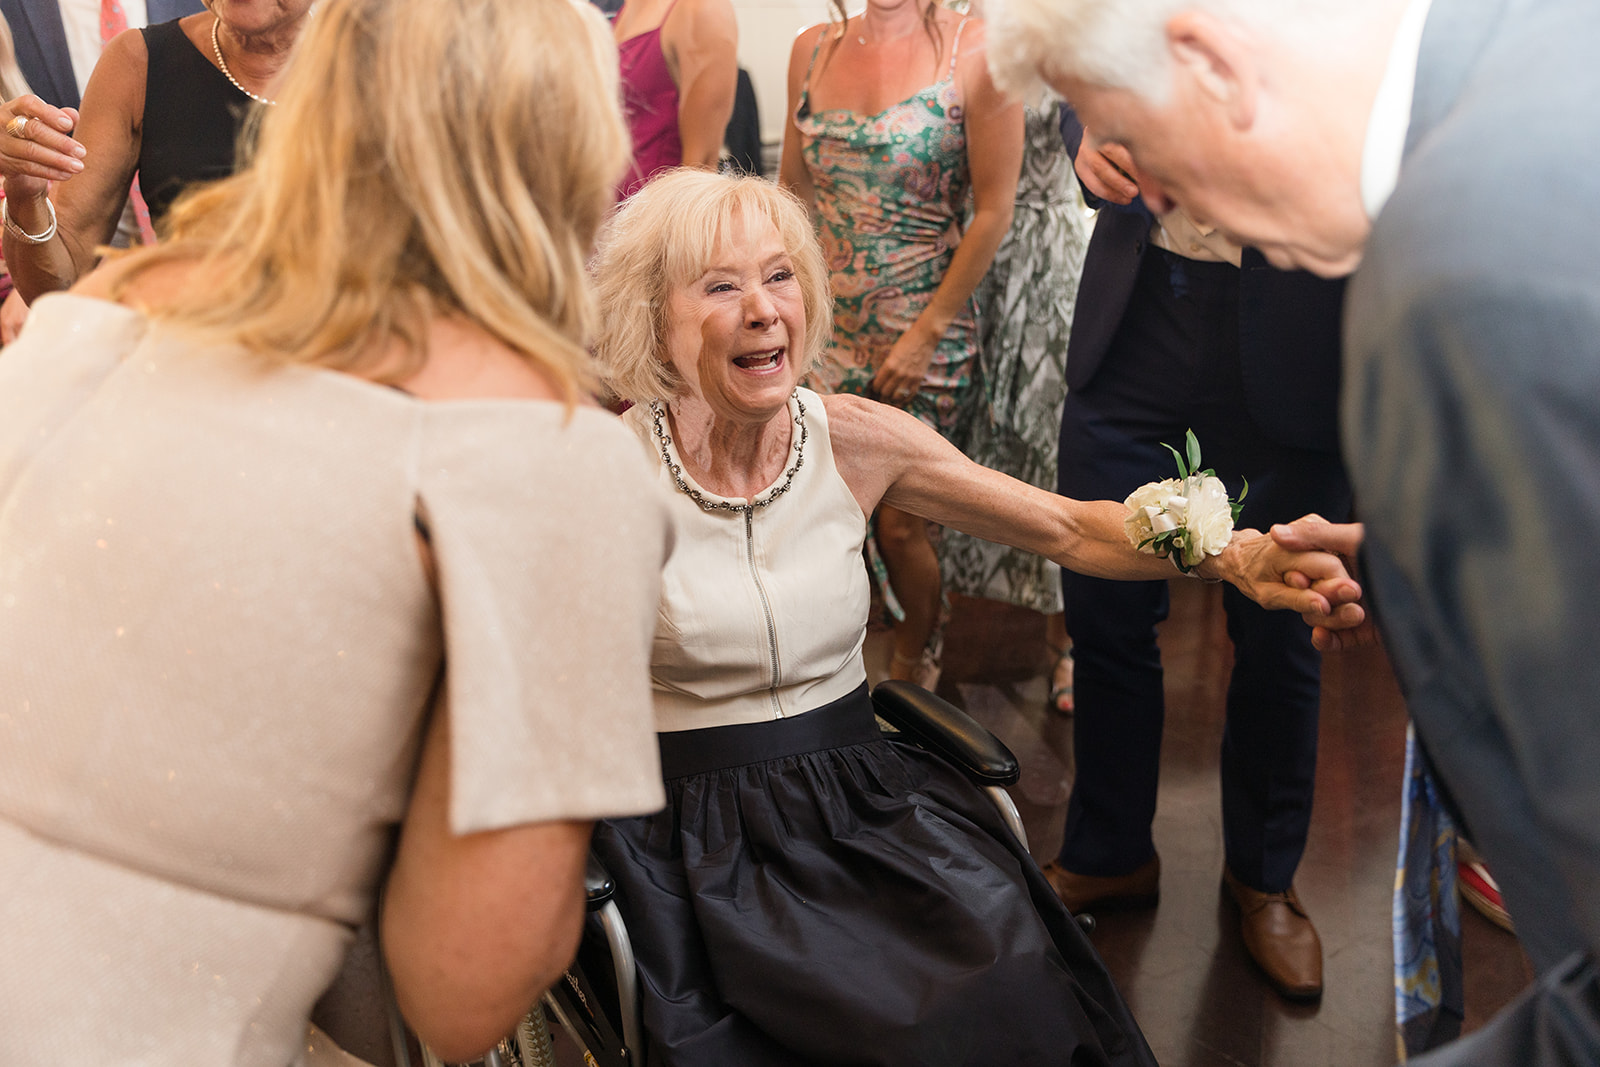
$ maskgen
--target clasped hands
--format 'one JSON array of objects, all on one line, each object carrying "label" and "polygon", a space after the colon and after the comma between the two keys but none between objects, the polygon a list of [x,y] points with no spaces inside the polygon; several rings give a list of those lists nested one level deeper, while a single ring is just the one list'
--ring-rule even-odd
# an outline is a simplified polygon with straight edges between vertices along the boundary
[{"label": "clasped hands", "polygon": [[[1350,573],[1365,530],[1360,523],[1334,524],[1315,514],[1272,527],[1270,538],[1275,545],[1292,552],[1325,552],[1338,557],[1344,568],[1341,574],[1312,575],[1295,570],[1283,574],[1283,585],[1318,595],[1300,599],[1300,604],[1312,603],[1314,610],[1302,611],[1302,618],[1313,628],[1313,646],[1322,651],[1338,651],[1376,644],[1377,633],[1361,601],[1361,589]],[[1075,162],[1076,173],[1089,192],[1111,203],[1128,204],[1141,193],[1136,166],[1126,148],[1114,142],[1102,141],[1085,130],[1083,142]]]},{"label": "clasped hands", "polygon": [[[1328,609],[1302,612],[1302,618],[1313,629],[1313,644],[1319,651],[1341,651],[1378,643],[1376,630],[1362,603],[1360,586],[1350,577],[1317,578],[1302,572],[1292,571],[1284,574],[1284,583],[1292,588],[1319,592]],[[1319,515],[1311,514],[1289,523],[1273,525],[1269,536],[1273,543],[1290,552],[1327,552],[1339,558],[1347,572],[1353,570],[1353,561],[1365,535],[1362,523],[1330,523]]]}]

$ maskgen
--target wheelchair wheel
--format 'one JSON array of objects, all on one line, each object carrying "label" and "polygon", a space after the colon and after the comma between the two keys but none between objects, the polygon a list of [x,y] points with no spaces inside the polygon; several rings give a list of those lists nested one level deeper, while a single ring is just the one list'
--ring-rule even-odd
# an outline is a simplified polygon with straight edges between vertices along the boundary
[{"label": "wheelchair wheel", "polygon": [[518,1067],[555,1067],[556,1062],[552,1040],[543,1005],[537,1003],[519,1024],[513,1036],[520,1058]]}]

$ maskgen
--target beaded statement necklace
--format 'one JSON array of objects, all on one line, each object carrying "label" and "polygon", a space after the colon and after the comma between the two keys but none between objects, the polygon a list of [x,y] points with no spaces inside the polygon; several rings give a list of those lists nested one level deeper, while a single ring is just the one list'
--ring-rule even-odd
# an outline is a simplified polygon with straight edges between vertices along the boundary
[{"label": "beaded statement necklace", "polygon": [[215,18],[211,30],[211,41],[215,57],[220,70],[231,84],[242,93],[253,100],[269,106],[276,106],[277,101],[257,94],[245,88],[235,77],[231,72],[223,56],[219,41],[218,30],[220,23],[220,18]]},{"label": "beaded statement necklace", "polygon": [[650,407],[653,423],[653,433],[657,441],[663,461],[673,478],[678,489],[693,500],[703,510],[708,512],[722,510],[752,515],[758,509],[766,507],[789,490],[796,475],[803,465],[803,452],[808,433],[804,418],[806,409],[797,392],[791,395],[798,409],[794,421],[799,436],[793,445],[794,461],[787,471],[783,483],[775,487],[763,498],[740,504],[710,500],[685,480],[681,465],[673,461],[669,449],[672,439],[666,432],[665,421],[666,410],[659,401],[651,401]]}]

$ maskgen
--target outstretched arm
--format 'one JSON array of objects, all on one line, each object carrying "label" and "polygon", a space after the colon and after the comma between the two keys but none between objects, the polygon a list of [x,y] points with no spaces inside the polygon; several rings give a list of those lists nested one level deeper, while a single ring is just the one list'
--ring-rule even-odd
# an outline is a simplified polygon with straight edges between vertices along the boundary
[{"label": "outstretched arm", "polygon": [[[1176,574],[1171,562],[1134,550],[1124,531],[1125,506],[1119,501],[1079,501],[1052,494],[972,462],[925,424],[905,412],[861,398],[841,395],[825,398],[837,467],[866,514],[882,502],[972,535],[1042,555],[1078,573],[1116,579],[1162,579]],[[1361,591],[1337,556],[1323,551],[1293,551],[1254,531],[1237,531],[1232,542],[1220,555],[1207,558],[1196,571],[1199,577],[1227,580],[1263,606],[1333,618],[1340,605],[1357,600]]]}]

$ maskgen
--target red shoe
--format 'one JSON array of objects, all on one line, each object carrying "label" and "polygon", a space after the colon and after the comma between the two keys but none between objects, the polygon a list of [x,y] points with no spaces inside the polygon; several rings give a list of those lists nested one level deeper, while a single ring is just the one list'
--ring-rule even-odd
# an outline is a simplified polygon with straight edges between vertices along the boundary
[{"label": "red shoe", "polygon": [[1504,906],[1498,885],[1485,863],[1470,845],[1463,841],[1458,844],[1458,880],[1461,896],[1489,921],[1510,933],[1515,933],[1513,920]]}]

